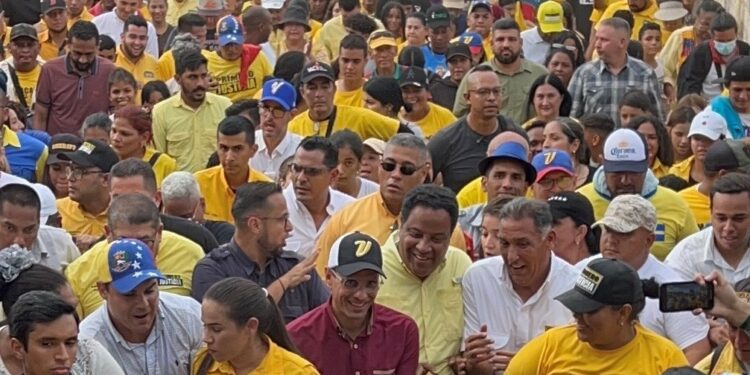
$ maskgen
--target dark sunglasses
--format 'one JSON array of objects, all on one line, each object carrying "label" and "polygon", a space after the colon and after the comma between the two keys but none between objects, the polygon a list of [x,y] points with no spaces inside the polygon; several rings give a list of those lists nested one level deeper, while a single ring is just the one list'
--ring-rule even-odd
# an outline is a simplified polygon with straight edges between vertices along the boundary
[{"label": "dark sunglasses", "polygon": [[[399,168],[400,173],[406,176],[411,176],[425,165],[420,166],[416,166],[411,164],[401,164]],[[395,170],[398,165],[397,163],[386,161],[381,162],[381,167],[387,172],[391,172]]]}]

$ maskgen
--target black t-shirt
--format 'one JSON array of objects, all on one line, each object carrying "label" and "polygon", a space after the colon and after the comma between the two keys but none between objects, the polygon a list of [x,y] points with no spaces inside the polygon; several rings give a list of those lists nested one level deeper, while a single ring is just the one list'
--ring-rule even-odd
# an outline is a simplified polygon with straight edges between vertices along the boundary
[{"label": "black t-shirt", "polygon": [[9,18],[9,26],[13,26],[19,23],[35,24],[40,21],[41,7],[40,1],[36,0],[0,0],[0,4],[5,12],[5,16]]},{"label": "black t-shirt", "polygon": [[189,220],[173,216],[161,214],[160,217],[165,230],[172,232],[187,238],[199,245],[206,254],[220,245],[209,230],[200,225]]}]

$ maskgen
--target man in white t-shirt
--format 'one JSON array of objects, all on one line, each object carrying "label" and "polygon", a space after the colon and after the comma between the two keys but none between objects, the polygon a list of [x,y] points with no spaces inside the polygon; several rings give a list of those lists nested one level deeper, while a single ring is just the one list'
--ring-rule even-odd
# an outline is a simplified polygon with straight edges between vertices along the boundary
[{"label": "man in white t-shirt", "polygon": [[[649,251],[654,241],[657,222],[656,210],[650,202],[639,195],[626,194],[619,195],[612,200],[601,220],[593,225],[601,227],[600,254],[584,259],[575,266],[582,270],[591,260],[601,257],[618,259],[626,263],[638,271],[639,276],[643,279],[654,278],[657,283],[685,281],[693,278],[684,278],[659,261]],[[711,345],[708,339],[709,325],[704,316],[695,316],[690,312],[662,313],[658,306],[658,300],[647,298],[645,308],[639,315],[639,320],[644,326],[674,342],[685,354],[689,362],[693,364],[704,358],[711,350]]]},{"label": "man in white t-shirt", "polygon": [[[502,208],[499,215],[500,225],[498,233],[501,256],[490,257],[474,263],[466,272],[462,280],[465,321],[464,334],[466,356],[477,373],[489,373],[493,370],[503,370],[514,354],[524,345],[549,328],[570,323],[572,319],[571,311],[554,298],[573,287],[578,273],[575,268],[553,254],[552,249],[555,235],[552,229],[553,220],[549,206],[545,201],[522,198],[514,198]],[[492,353],[487,360],[477,362],[480,353]]]}]

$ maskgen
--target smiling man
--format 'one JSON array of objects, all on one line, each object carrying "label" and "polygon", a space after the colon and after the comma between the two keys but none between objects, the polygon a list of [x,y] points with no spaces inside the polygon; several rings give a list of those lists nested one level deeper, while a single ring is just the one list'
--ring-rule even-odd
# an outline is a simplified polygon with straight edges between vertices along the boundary
[{"label": "smiling man", "polygon": [[[102,35],[107,35],[117,42],[118,46],[121,42],[121,35],[124,29],[125,23],[130,16],[137,15],[140,0],[115,0],[115,8],[111,11],[96,16],[92,21]],[[147,23],[147,33],[148,37],[145,48],[146,52],[153,56],[159,56],[158,41],[156,30],[151,23]]]},{"label": "smiling man", "polygon": [[156,58],[145,51],[148,40],[148,24],[142,17],[133,15],[127,18],[121,37],[121,42],[117,49],[115,62],[115,66],[122,68],[132,73],[141,88],[147,82],[157,79],[158,63]]},{"label": "smiling man", "polygon": [[263,84],[263,95],[258,106],[260,115],[260,128],[255,131],[255,141],[258,148],[257,152],[250,161],[251,167],[263,173],[270,178],[275,179],[283,162],[293,155],[302,138],[298,135],[288,131],[288,123],[294,115],[297,98],[297,92],[293,85],[282,79],[271,79]]}]

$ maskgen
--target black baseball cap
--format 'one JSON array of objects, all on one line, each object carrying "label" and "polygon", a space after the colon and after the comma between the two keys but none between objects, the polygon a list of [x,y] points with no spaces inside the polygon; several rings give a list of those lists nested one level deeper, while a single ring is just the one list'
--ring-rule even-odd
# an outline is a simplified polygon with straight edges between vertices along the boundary
[{"label": "black baseball cap", "polygon": [[10,40],[12,41],[22,37],[26,37],[34,40],[38,40],[38,36],[36,30],[33,25],[25,23],[20,23],[13,26],[10,33]]},{"label": "black baseball cap", "polygon": [[363,270],[372,270],[385,277],[384,271],[382,270],[383,264],[382,252],[377,240],[367,235],[360,232],[351,232],[337,239],[331,247],[328,264],[328,268],[345,277],[352,275]]},{"label": "black baseball cap", "polygon": [[109,173],[112,167],[119,162],[119,156],[113,151],[111,147],[98,140],[90,140],[82,143],[76,151],[72,152],[66,152],[59,155],[59,159],[63,161],[69,161],[75,165],[87,168],[96,167],[100,169],[105,173]]},{"label": "black baseball cap", "polygon": [[430,28],[435,28],[443,26],[451,26],[451,19],[450,14],[445,6],[439,5],[432,5],[427,11],[426,15],[427,25]]},{"label": "black baseball cap", "polygon": [[52,10],[59,9],[67,9],[66,7],[65,0],[41,0],[41,8],[42,14],[46,14],[48,12]]},{"label": "black baseball cap", "polygon": [[336,81],[335,76],[333,70],[331,66],[325,63],[315,61],[309,63],[305,65],[301,73],[300,78],[300,82],[304,84],[309,82],[316,78],[322,77],[326,78],[331,81]]},{"label": "black baseball cap", "polygon": [[723,80],[724,83],[728,83],[733,81],[742,82],[746,82],[750,81],[750,56],[740,56],[734,60],[727,66],[725,76]]},{"label": "black baseball cap", "polygon": [[447,49],[446,56],[446,61],[447,61],[456,56],[462,56],[471,59],[472,57],[471,51],[469,45],[462,43],[450,43]]},{"label": "black baseball cap", "polygon": [[420,88],[426,89],[428,85],[427,76],[423,68],[412,66],[403,72],[399,80],[399,84],[401,88],[408,86],[414,86]]},{"label": "black baseball cap", "polygon": [[571,191],[565,191],[559,192],[548,198],[548,202],[554,220],[560,220],[569,217],[578,225],[583,224],[590,228],[596,222],[592,205],[588,199],[583,195],[577,192]]},{"label": "black baseball cap", "polygon": [[60,133],[62,134],[57,134],[51,137],[49,148],[49,155],[46,164],[49,165],[55,164],[63,162],[67,162],[67,160],[60,160],[60,154],[68,152],[74,152],[80,147],[83,142],[78,136],[67,133]]},{"label": "black baseball cap", "polygon": [[581,314],[593,312],[605,306],[618,306],[626,304],[632,305],[635,312],[640,312],[645,305],[645,298],[640,278],[637,272],[630,266],[620,260],[608,258],[599,258],[591,261],[586,265],[577,279],[574,288],[554,298],[575,313]]},{"label": "black baseball cap", "polygon": [[721,170],[730,171],[740,170],[746,173],[750,172],[750,147],[741,140],[729,140],[725,139],[715,141],[708,149],[704,158],[704,167],[706,171],[713,172],[720,172]]}]

